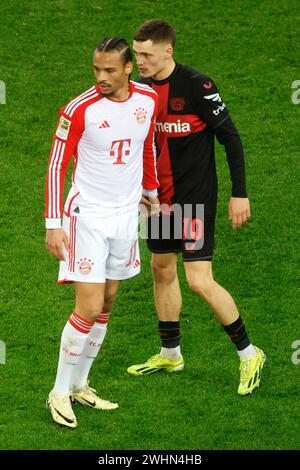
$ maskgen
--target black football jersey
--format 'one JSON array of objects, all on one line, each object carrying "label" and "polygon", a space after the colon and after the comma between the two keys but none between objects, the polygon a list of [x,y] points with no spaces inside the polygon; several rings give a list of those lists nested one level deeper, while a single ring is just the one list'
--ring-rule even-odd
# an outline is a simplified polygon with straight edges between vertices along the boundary
[{"label": "black football jersey", "polygon": [[156,126],[157,164],[158,179],[160,184],[159,193],[160,202],[169,205],[176,203],[183,204],[191,204],[200,203],[204,204],[206,214],[215,213],[217,200],[217,179],[214,149],[214,130],[229,118],[229,113],[225,104],[219,94],[217,87],[210,77],[181,64],[176,64],[174,71],[167,79],[160,81],[152,79],[139,79],[140,82],[150,84],[155,90],[159,97],[159,105]]}]

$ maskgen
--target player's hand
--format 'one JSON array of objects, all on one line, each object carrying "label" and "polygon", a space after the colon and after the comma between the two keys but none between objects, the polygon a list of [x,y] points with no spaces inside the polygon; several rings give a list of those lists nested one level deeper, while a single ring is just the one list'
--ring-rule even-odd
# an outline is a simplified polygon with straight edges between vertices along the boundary
[{"label": "player's hand", "polygon": [[249,199],[245,198],[231,197],[229,203],[228,209],[229,219],[231,220],[233,229],[238,229],[247,222],[251,215],[250,210],[250,206]]},{"label": "player's hand", "polygon": [[57,259],[61,260],[65,260],[65,258],[63,254],[63,244],[68,252],[69,251],[68,238],[65,232],[62,228],[58,228],[60,229],[50,229],[46,230],[46,246],[47,250],[53,254]]},{"label": "player's hand", "polygon": [[157,196],[155,197],[145,196],[143,195],[140,201],[141,209],[141,214],[147,217],[154,215],[159,215],[160,211],[160,204],[159,200]]}]

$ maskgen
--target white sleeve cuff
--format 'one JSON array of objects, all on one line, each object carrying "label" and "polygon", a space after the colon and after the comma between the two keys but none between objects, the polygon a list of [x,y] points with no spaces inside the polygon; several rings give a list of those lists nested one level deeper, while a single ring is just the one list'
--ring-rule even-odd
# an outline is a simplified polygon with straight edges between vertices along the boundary
[{"label": "white sleeve cuff", "polygon": [[57,229],[61,228],[61,219],[59,218],[47,218],[46,217],[45,222],[46,229]]},{"label": "white sleeve cuff", "polygon": [[151,190],[143,189],[143,195],[146,196],[151,197],[155,197],[159,194],[158,193],[157,189]]}]

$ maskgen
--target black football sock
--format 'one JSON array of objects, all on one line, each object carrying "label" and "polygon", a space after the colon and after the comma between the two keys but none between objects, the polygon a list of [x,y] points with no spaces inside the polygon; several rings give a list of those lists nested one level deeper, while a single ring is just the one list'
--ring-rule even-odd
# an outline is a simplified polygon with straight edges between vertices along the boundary
[{"label": "black football sock", "polygon": [[180,326],[179,321],[159,321],[159,332],[161,339],[162,343],[162,347],[167,348],[176,348],[180,343]]},{"label": "black football sock", "polygon": [[231,340],[235,345],[238,351],[240,351],[246,348],[250,345],[250,341],[247,334],[244,324],[241,318],[239,316],[236,321],[229,325],[225,326],[223,324],[223,327],[225,331],[228,335]]}]

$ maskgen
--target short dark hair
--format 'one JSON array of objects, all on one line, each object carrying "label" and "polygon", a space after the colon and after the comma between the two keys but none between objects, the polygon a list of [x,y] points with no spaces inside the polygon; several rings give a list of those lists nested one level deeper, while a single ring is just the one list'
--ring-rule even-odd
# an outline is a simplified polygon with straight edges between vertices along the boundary
[{"label": "short dark hair", "polygon": [[121,56],[124,63],[125,64],[126,64],[133,61],[132,53],[130,47],[128,43],[125,39],[116,37],[104,37],[99,43],[95,49],[99,52],[109,52],[115,50],[119,52]]},{"label": "short dark hair", "polygon": [[170,24],[163,20],[157,19],[146,20],[143,24],[142,23],[136,31],[134,35],[134,40],[142,42],[149,40],[152,40],[153,43],[170,43],[174,48],[176,37],[176,32],[174,28]]}]

